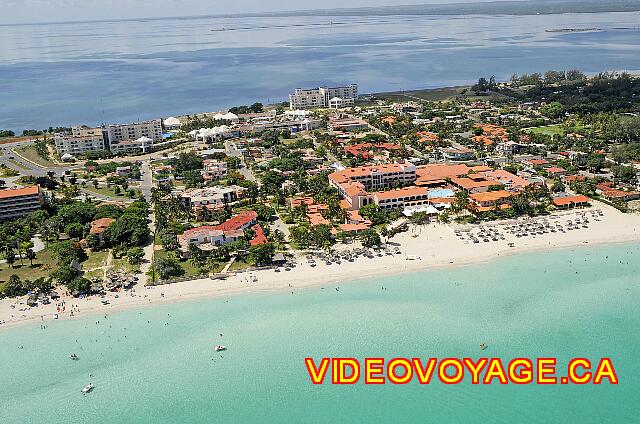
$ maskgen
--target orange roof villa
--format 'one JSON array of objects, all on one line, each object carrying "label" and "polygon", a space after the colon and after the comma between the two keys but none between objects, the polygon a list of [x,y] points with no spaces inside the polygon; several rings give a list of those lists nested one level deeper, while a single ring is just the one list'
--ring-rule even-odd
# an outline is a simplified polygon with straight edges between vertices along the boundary
[{"label": "orange roof villa", "polygon": [[511,207],[509,204],[505,203],[514,193],[503,190],[495,191],[469,194],[469,198],[475,205],[475,212],[486,212],[494,210],[496,203],[500,209],[507,209]]},{"label": "orange roof villa", "polygon": [[[262,229],[257,222],[257,213],[253,211],[242,211],[237,215],[226,221],[218,225],[212,226],[201,226],[186,231],[182,234],[178,235],[178,240],[182,254],[186,257],[189,253],[189,248],[192,243],[204,251],[211,251],[224,244],[236,241],[244,237],[244,229],[252,227],[256,235],[253,240],[259,239],[255,244],[261,244],[263,233]],[[266,235],[263,240],[266,241]]]}]

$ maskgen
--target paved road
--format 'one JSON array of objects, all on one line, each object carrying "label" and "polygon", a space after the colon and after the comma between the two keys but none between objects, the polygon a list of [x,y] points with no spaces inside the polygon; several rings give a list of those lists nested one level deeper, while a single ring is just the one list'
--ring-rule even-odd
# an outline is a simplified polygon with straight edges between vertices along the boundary
[{"label": "paved road", "polygon": [[242,153],[233,142],[228,140],[224,143],[227,156],[241,158],[242,162],[242,166],[238,171],[244,178],[257,184],[260,185],[260,181],[256,178],[252,171],[246,167]]},{"label": "paved road", "polygon": [[224,142],[225,150],[225,151],[228,156],[234,157],[238,157],[242,158],[243,157],[242,153],[232,141],[228,140]]},{"label": "paved road", "polygon": [[155,213],[152,207],[152,211],[149,217],[149,227],[151,234],[148,244],[144,246],[144,256],[140,268],[140,273],[137,275],[138,279],[138,283],[142,288],[146,285],[149,278],[146,273],[151,269],[153,263],[154,249],[154,241],[156,228],[155,227]]},{"label": "paved road", "polygon": [[[326,153],[325,154],[326,158],[334,164],[344,167],[344,165],[334,154],[327,149],[325,149]],[[317,141],[316,137],[312,135],[308,136],[310,137],[314,145],[315,149],[319,148],[321,144]]]},{"label": "paved road", "polygon": [[150,162],[151,161],[147,160],[142,163],[140,170],[141,170],[141,178],[140,189],[145,198],[149,202],[151,202],[151,190],[153,186],[152,173],[150,166]]},{"label": "paved road", "polygon": [[[48,168],[43,167],[22,157],[16,152],[16,148],[25,146],[32,145],[33,141],[21,141],[23,142],[9,143],[0,145],[0,163],[19,172],[23,175],[30,175],[38,177],[47,175],[48,171],[53,171],[57,177],[65,174],[65,172],[80,167],[80,165],[72,166],[60,166]],[[16,165],[17,163],[21,165]]]}]

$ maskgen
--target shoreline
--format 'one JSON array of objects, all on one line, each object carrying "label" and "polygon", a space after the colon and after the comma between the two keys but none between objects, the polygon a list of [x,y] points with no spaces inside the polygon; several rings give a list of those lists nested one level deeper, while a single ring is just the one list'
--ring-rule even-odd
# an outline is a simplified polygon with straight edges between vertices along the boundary
[{"label": "shoreline", "polygon": [[[477,265],[520,254],[546,252],[556,249],[566,249],[640,242],[640,216],[633,214],[624,214],[604,204],[596,203],[596,207],[550,215],[546,219],[558,222],[587,214],[590,218],[592,210],[601,210],[604,216],[598,221],[590,220],[589,229],[582,228],[564,233],[555,233],[517,238],[507,235],[505,240],[476,244],[461,241],[454,233],[455,229],[499,228],[510,224],[499,221],[478,226],[458,226],[454,224],[431,224],[424,226],[411,226],[409,231],[396,236],[389,242],[401,248],[401,254],[370,258],[359,257],[356,261],[330,265],[318,262],[317,267],[313,268],[299,254],[296,267],[288,271],[275,272],[271,269],[245,272],[231,275],[225,280],[202,279],[151,287],[135,286],[130,292],[108,293],[105,297],[110,303],[104,306],[96,295],[82,300],[66,296],[51,304],[28,308],[25,303],[27,297],[0,300],[0,321],[6,321],[0,327],[0,331],[27,325],[52,321],[56,310],[56,303],[64,301],[67,306],[67,311],[58,315],[60,321],[100,314],[107,314],[145,307],[202,299],[208,299],[246,294],[296,292],[307,289],[340,284],[350,284],[366,279],[455,267]],[[70,317],[71,305],[77,305],[80,311]],[[354,244],[339,246],[338,250],[358,246]]]}]

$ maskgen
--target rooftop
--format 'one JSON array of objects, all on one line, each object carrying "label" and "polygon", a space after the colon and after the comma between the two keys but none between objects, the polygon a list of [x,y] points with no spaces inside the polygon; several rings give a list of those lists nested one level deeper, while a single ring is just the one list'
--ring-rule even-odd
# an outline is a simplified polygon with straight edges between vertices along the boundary
[{"label": "rooftop", "polygon": [[39,186],[31,186],[29,187],[15,188],[0,190],[0,199],[16,197],[29,196],[37,195],[40,189]]}]

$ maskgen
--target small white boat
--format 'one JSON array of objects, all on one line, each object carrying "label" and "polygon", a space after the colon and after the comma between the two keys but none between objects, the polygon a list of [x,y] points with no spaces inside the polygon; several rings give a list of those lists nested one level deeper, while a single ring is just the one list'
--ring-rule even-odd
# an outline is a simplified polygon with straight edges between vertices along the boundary
[{"label": "small white boat", "polygon": [[89,393],[94,389],[94,385],[91,383],[90,383],[84,387],[81,392],[84,394],[88,394]]},{"label": "small white boat", "polygon": [[71,360],[77,360],[79,359],[78,355],[74,353],[75,354],[71,354],[70,357]]},{"label": "small white boat", "polygon": [[225,351],[227,349],[226,346],[221,345],[217,345],[215,348],[216,353],[217,352],[221,351]]}]

